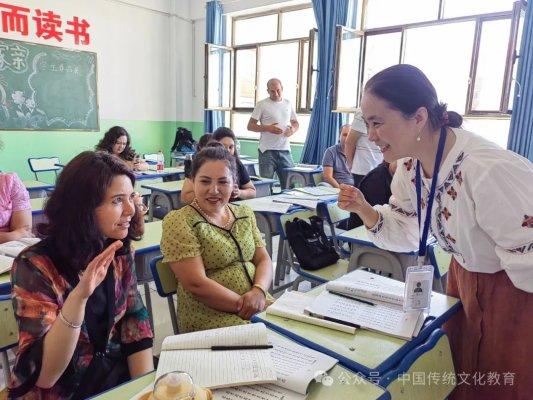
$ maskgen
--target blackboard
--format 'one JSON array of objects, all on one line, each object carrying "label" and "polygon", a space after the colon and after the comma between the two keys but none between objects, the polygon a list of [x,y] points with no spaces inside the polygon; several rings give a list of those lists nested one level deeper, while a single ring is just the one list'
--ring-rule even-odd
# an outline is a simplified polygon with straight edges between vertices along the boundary
[{"label": "blackboard", "polygon": [[99,130],[97,91],[97,62],[96,53],[63,49],[58,47],[5,39],[0,39],[0,129],[5,130]]}]

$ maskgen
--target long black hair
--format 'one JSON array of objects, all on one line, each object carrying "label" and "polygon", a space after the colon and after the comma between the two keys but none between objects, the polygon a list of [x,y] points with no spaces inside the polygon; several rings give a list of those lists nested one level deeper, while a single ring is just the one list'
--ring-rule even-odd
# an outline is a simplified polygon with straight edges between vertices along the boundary
[{"label": "long black hair", "polygon": [[226,137],[227,137],[231,138],[234,142],[235,147],[234,152],[234,156],[237,162],[237,164],[240,160],[238,152],[236,146],[237,139],[234,133],[230,128],[226,127],[218,127],[213,133],[213,140],[220,142],[220,140]]},{"label": "long black hair", "polygon": [[458,127],[462,126],[462,118],[458,113],[451,111],[447,111],[447,104],[439,102],[436,91],[434,87],[424,73],[416,67],[406,64],[398,64],[385,69],[379,72],[370,79],[365,86],[365,92],[368,92],[380,98],[388,103],[390,107],[401,112],[406,118],[410,118],[421,107],[425,107],[428,113],[428,118],[431,129],[436,130],[443,126]]},{"label": "long black hair", "polygon": [[135,157],[135,150],[131,146],[131,139],[129,134],[126,129],[120,126],[114,126],[107,131],[104,136],[100,141],[95,147],[95,150],[106,151],[113,154],[113,147],[118,139],[123,136],[126,136],[127,140],[127,143],[124,149],[118,156],[122,159],[128,161],[132,161]]},{"label": "long black hair", "polygon": [[[84,269],[91,260],[114,240],[105,239],[99,229],[94,210],[104,201],[107,190],[116,176],[126,175],[131,181],[133,187],[135,183],[135,176],[125,163],[117,157],[109,153],[86,151],[79,154],[66,165],[57,179],[55,188],[45,205],[44,213],[49,222],[38,224],[37,231],[39,237],[50,242],[62,260],[69,265],[60,267],[63,272],[66,268],[76,271]],[[128,232],[128,236],[122,240],[124,245],[119,253],[129,252],[131,239],[138,240],[143,232],[142,215],[136,207],[136,212],[132,218]]]}]

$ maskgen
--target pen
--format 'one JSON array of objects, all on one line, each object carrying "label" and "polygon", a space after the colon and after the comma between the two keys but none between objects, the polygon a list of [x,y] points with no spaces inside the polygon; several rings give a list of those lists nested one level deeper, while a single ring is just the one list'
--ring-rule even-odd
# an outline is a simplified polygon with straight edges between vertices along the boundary
[{"label": "pen", "polygon": [[265,349],[269,349],[273,348],[273,345],[240,345],[236,346],[211,346],[211,350],[214,351],[237,350],[246,350]]},{"label": "pen", "polygon": [[376,304],[371,302],[370,301],[361,299],[347,295],[335,292],[332,292],[330,291],[331,294],[349,299],[357,301],[364,304],[372,306],[376,306]]},{"label": "pen", "polygon": [[361,328],[361,326],[357,324],[346,321],[345,321],[330,317],[321,315],[305,310],[306,313],[311,316],[317,318],[347,326],[353,327],[359,329]]}]

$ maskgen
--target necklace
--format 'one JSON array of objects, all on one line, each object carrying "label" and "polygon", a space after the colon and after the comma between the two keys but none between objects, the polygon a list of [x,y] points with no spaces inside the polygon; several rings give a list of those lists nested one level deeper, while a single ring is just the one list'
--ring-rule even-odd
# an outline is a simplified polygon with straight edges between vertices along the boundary
[{"label": "necklace", "polygon": [[226,223],[222,225],[220,225],[206,212],[200,207],[196,198],[195,198],[191,204],[200,211],[203,216],[212,224],[220,227],[226,230],[228,230],[229,227],[231,223],[232,222],[230,217],[229,208],[227,204],[225,206],[225,211]]}]

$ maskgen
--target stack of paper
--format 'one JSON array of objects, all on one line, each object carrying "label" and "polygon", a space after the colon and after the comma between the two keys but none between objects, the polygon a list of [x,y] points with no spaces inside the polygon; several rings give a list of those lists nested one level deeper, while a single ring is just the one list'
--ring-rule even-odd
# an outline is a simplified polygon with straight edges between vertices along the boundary
[{"label": "stack of paper", "polygon": [[1,254],[12,257],[16,257],[29,245],[20,241],[10,241],[0,244],[0,254]]},{"label": "stack of paper", "polygon": [[296,291],[286,292],[270,306],[266,309],[266,313],[269,314],[298,321],[328,328],[352,334],[356,332],[356,328],[348,325],[334,322],[311,316],[305,313],[305,309],[313,303],[315,297]]},{"label": "stack of paper", "polygon": [[408,340],[418,335],[425,315],[420,311],[405,312],[403,309],[404,283],[360,270],[357,270],[325,285],[327,289],[321,293],[305,311],[311,315],[362,328],[381,332],[390,335]]}]

